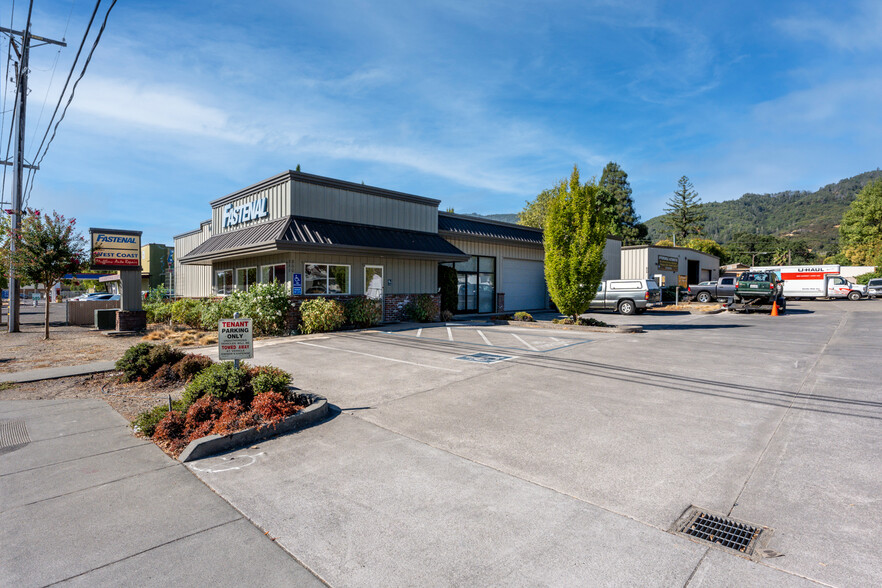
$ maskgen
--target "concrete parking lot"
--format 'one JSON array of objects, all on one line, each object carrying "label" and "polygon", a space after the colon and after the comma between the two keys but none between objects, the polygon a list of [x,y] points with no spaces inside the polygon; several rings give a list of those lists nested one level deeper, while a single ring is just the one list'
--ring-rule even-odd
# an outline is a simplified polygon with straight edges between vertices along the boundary
[{"label": "concrete parking lot", "polygon": [[[195,462],[190,469],[326,582],[335,586],[392,585],[811,585],[882,585],[882,557],[873,538],[882,524],[879,489],[882,485],[882,416],[880,344],[882,301],[794,302],[785,317],[651,313],[627,321],[615,315],[594,315],[610,322],[642,322],[645,334],[544,331],[505,326],[399,327],[276,342],[258,348],[255,361],[291,370],[298,387],[326,395],[341,413],[321,425],[240,451]],[[780,556],[753,560],[670,533],[671,526],[691,504],[772,529],[767,547]],[[506,356],[504,360],[484,364],[460,358],[478,353]]]}]

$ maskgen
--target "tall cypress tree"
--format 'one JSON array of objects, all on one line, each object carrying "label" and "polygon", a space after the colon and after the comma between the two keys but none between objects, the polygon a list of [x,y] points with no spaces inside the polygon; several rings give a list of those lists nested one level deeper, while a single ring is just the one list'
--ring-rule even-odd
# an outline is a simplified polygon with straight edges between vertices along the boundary
[{"label": "tall cypress tree", "polygon": [[549,204],[544,226],[545,276],[549,292],[560,312],[575,319],[588,308],[602,279],[605,268],[603,253],[606,242],[608,222],[597,200],[600,190],[596,183],[580,184],[578,167],[574,167],[570,180],[562,180]]},{"label": "tall cypress tree", "polygon": [[646,226],[640,222],[640,217],[635,213],[632,190],[628,181],[628,175],[616,162],[609,162],[604,168],[599,182],[600,192],[598,196],[598,204],[603,208],[610,223],[610,233],[621,237],[626,245],[637,243],[645,239],[647,235]]},{"label": "tall cypress tree", "polygon": [[662,220],[683,242],[691,234],[700,234],[703,229],[703,223],[706,217],[702,209],[702,204],[698,195],[689,179],[684,175],[678,181],[678,188],[667,202],[665,210],[667,216]]}]

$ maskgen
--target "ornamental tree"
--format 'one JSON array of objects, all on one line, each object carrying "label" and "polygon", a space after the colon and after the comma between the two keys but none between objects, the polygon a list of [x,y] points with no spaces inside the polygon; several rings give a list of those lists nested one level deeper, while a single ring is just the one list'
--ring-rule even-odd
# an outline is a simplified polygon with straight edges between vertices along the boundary
[{"label": "ornamental tree", "polygon": [[569,181],[563,179],[554,190],[554,194],[549,203],[544,225],[545,276],[550,295],[560,312],[577,320],[579,315],[586,311],[595,296],[605,269],[603,253],[606,242],[608,222],[603,210],[598,206],[598,196],[600,189],[594,181],[584,184],[580,183],[578,169],[575,165]]},{"label": "ornamental tree", "polygon": [[[68,219],[54,211],[45,215],[38,210],[30,210],[23,216],[20,229],[7,229],[7,239],[5,239],[3,256],[7,259],[11,257],[16,274],[25,283],[29,282],[35,285],[43,284],[46,301],[44,338],[49,340],[49,303],[52,286],[63,278],[64,274],[81,272],[88,264],[88,255],[84,237],[76,232],[75,219]],[[9,247],[10,240],[15,242],[15,252],[10,254]]]}]

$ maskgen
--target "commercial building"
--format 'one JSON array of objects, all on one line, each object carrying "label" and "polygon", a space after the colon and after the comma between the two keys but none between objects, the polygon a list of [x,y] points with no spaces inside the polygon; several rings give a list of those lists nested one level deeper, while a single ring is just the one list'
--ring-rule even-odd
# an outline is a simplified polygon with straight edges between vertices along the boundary
[{"label": "commercial building", "polygon": [[168,291],[173,291],[173,268],[174,248],[161,244],[152,243],[141,246],[141,291],[148,291],[161,285],[165,286]]},{"label": "commercial building", "polygon": [[[544,280],[542,230],[438,211],[439,200],[293,171],[288,171],[211,202],[211,218],[202,222],[198,228],[175,237],[175,295],[187,297],[221,296],[260,282],[282,282],[295,301],[317,296],[332,296],[342,299],[363,295],[384,301],[384,320],[401,320],[406,301],[418,294],[438,295],[438,265],[449,264],[457,270],[459,285],[459,312],[496,312],[548,308],[549,300]],[[621,241],[610,238],[605,252],[608,277],[619,277]]]},{"label": "commercial building", "polygon": [[637,245],[621,247],[621,279],[649,279],[657,275],[663,275],[665,285],[676,286],[681,280],[680,275],[690,284],[696,284],[702,281],[718,279],[720,272],[720,265],[718,257],[693,249],[682,247]]}]

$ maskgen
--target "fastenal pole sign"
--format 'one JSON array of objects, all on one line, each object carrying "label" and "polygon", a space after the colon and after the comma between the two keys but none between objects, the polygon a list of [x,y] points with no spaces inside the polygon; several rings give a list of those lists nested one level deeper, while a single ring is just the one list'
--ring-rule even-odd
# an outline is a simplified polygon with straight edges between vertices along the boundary
[{"label": "fastenal pole sign", "polygon": [[253,331],[252,318],[234,318],[232,319],[220,319],[218,323],[218,338],[219,360],[236,360],[253,358]]},{"label": "fastenal pole sign", "polygon": [[90,228],[92,255],[92,268],[104,270],[140,270],[141,265],[140,252],[141,231],[136,231],[109,229]]}]

